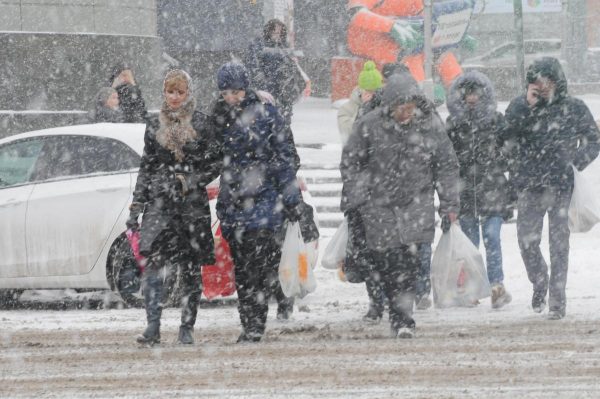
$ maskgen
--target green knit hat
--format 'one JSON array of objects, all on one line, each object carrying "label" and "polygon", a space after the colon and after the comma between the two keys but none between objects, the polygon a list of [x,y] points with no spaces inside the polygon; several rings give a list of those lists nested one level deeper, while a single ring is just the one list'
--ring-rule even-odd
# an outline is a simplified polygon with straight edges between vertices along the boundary
[{"label": "green knit hat", "polygon": [[364,65],[362,70],[359,75],[358,81],[358,85],[360,89],[371,91],[375,91],[383,86],[381,73],[377,69],[375,63],[372,61],[367,61]]}]

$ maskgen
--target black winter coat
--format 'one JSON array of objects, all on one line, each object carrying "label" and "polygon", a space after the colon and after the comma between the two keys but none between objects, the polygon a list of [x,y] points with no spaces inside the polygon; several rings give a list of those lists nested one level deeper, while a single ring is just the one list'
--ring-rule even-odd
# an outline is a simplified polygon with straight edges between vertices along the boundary
[{"label": "black winter coat", "polygon": [[472,120],[454,121],[451,115],[447,120],[447,131],[459,161],[461,183],[460,190],[461,215],[470,216],[504,216],[507,211],[507,196],[508,192],[507,179],[504,173],[507,171],[507,163],[498,144],[498,139],[505,126],[505,120],[501,113],[496,113],[493,119],[487,122]]},{"label": "black winter coat", "polygon": [[140,90],[138,86],[124,83],[115,88],[118,94],[119,100],[119,108],[122,110],[125,123],[146,123],[147,113],[147,109]]},{"label": "black winter coat", "polygon": [[511,181],[517,191],[547,187],[569,191],[573,189],[573,173],[570,163],[581,171],[597,157],[600,151],[600,133],[591,113],[583,101],[568,95],[566,78],[557,60],[550,58],[543,58],[532,65],[528,73],[535,73],[536,69],[544,68],[544,72],[554,74],[550,79],[556,83],[556,90],[553,101],[530,107],[527,102],[525,94],[512,100],[506,112],[507,128],[503,136],[507,147],[511,149]]},{"label": "black winter coat", "polygon": [[[140,232],[140,253],[150,254],[162,232],[168,229],[175,229],[179,235],[187,239],[180,240],[181,248],[173,251],[191,253],[192,261],[197,265],[213,264],[215,260],[213,238],[211,230],[211,216],[208,197],[205,187],[219,175],[221,166],[221,146],[210,127],[208,116],[198,111],[194,111],[191,124],[199,135],[195,141],[186,144],[183,149],[185,155],[183,161],[178,162],[171,151],[159,144],[155,136],[159,126],[158,118],[152,118],[147,125],[145,136],[145,145],[133,198],[133,202],[143,203],[144,210]],[[185,180],[189,192],[184,195],[181,182],[175,174],[180,174]]]},{"label": "black winter coat", "polygon": [[282,114],[287,122],[291,117],[292,105],[297,101],[306,85],[303,77],[296,63],[291,57],[291,50],[286,47],[276,45],[267,41],[263,38],[257,38],[249,47],[244,59],[244,63],[248,70],[250,75],[252,87],[257,89],[266,91],[272,94],[283,109]]},{"label": "black winter coat", "polygon": [[[478,72],[468,72],[456,79],[449,91],[448,106],[450,113],[446,123],[446,129],[459,161],[461,182],[460,187],[460,199],[461,209],[460,214],[466,216],[508,216],[508,194],[507,179],[505,175],[507,171],[507,163],[499,143],[501,135],[505,129],[506,123],[502,114],[496,111],[496,103],[494,97],[492,84],[486,76]],[[473,109],[464,102],[464,90],[465,86],[480,87],[480,98],[477,104]]]}]

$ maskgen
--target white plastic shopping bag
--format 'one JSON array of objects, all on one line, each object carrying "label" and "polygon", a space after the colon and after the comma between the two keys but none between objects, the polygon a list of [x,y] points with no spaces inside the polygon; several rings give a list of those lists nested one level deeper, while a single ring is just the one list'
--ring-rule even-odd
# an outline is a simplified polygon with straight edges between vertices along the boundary
[{"label": "white plastic shopping bag", "polygon": [[482,257],[479,251],[462,231],[458,223],[453,223],[448,232],[444,233],[440,239],[433,256],[431,268],[431,281],[435,307],[442,308],[456,306],[472,306],[478,300],[491,295],[491,289]]},{"label": "white plastic shopping bag", "polygon": [[573,165],[574,177],[574,188],[568,212],[568,222],[571,233],[588,232],[596,223],[600,222],[600,208],[595,193],[590,189],[592,187],[582,174]]},{"label": "white plastic shopping bag", "polygon": [[288,297],[303,297],[316,289],[316,280],[311,266],[309,262],[306,245],[303,240],[300,230],[299,223],[288,223],[285,239],[283,244],[281,258],[279,268],[279,278],[283,293]]},{"label": "white plastic shopping bag", "polygon": [[321,263],[325,269],[337,270],[341,262],[343,262],[346,256],[346,251],[348,239],[348,223],[346,218],[336,231],[325,249]]}]

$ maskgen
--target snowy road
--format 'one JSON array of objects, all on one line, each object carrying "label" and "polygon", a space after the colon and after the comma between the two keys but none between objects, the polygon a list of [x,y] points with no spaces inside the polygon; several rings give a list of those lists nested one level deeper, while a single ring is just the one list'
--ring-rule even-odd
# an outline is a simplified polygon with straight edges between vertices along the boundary
[{"label": "snowy road", "polygon": [[514,223],[503,228],[506,284],[514,298],[512,303],[500,310],[492,310],[487,299],[476,308],[416,311],[417,338],[412,340],[389,339],[387,319],[377,326],[364,325],[360,320],[368,304],[364,286],[339,282],[333,271],[317,268],[318,290],[303,301],[311,312],[295,311],[292,321],[282,323],[275,320],[272,305],[265,340],[257,345],[235,345],[239,324],[236,307],[232,306],[201,309],[195,335],[198,344],[190,348],[174,345],[179,319],[178,309],[167,309],[163,316],[163,344],[151,349],[138,347],[133,339],[144,327],[143,309],[112,310],[28,311],[0,311],[0,397],[107,398],[115,397],[302,398],[600,398],[600,295],[597,288],[600,281],[598,227],[585,235],[572,235],[571,267],[567,293],[569,302],[567,318],[550,322],[530,309],[531,289],[517,250]]}]

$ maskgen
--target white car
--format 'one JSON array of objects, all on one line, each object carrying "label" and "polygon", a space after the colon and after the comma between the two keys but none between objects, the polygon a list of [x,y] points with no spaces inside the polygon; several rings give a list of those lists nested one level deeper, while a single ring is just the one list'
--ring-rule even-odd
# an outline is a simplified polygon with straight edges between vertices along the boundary
[{"label": "white car", "polygon": [[[140,275],[125,234],[125,227],[144,143],[145,124],[114,124],[106,123],[53,128],[15,135],[0,140],[0,293],[7,297],[23,289],[79,288],[110,289],[120,294],[124,301],[133,306],[141,303]],[[211,210],[214,216],[214,200],[219,188],[213,185],[209,192],[211,199]],[[305,200],[311,197],[305,192]]]}]

